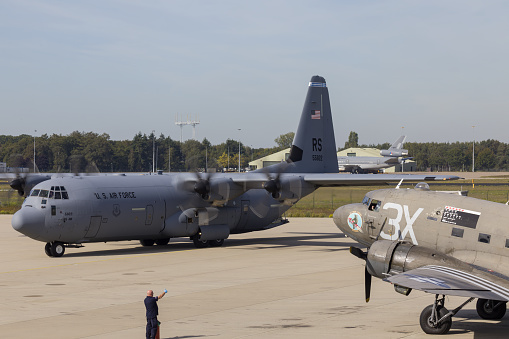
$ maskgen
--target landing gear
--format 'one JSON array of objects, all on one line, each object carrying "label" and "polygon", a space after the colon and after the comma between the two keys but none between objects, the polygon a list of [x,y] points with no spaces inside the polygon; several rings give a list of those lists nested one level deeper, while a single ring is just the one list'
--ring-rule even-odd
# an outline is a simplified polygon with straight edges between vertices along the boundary
[{"label": "landing gear", "polygon": [[491,320],[497,320],[503,318],[506,312],[507,307],[506,302],[502,301],[491,300],[483,299],[478,299],[476,305],[476,309],[479,316],[484,319]]},{"label": "landing gear", "polygon": [[444,294],[440,299],[438,293],[435,297],[435,301],[434,304],[427,306],[422,312],[420,316],[420,322],[421,328],[425,333],[430,334],[446,334],[450,330],[452,323],[452,317],[468,303],[472,301],[475,298],[470,298],[465,302],[455,309],[449,312],[445,307],[445,298]]},{"label": "landing gear", "polygon": [[209,241],[205,241],[201,240],[197,237],[193,237],[193,239],[192,239],[196,248],[205,248],[209,246]]},{"label": "landing gear", "polygon": [[166,238],[164,239],[156,239],[155,242],[157,245],[163,246],[168,244],[170,240],[170,238]]},{"label": "landing gear", "polygon": [[209,245],[212,247],[221,247],[224,243],[224,239],[219,239],[215,240],[211,240],[209,241]]},{"label": "landing gear", "polygon": [[65,247],[63,243],[57,241],[55,242],[50,242],[46,243],[45,248],[45,253],[50,257],[62,257],[65,251]]},{"label": "landing gear", "polygon": [[150,246],[154,245],[154,240],[152,239],[141,239],[140,242],[141,245],[144,246]]},{"label": "landing gear", "polygon": [[53,257],[52,253],[51,252],[51,243],[47,242],[49,243],[46,243],[45,248],[45,252],[47,256],[52,257]]}]

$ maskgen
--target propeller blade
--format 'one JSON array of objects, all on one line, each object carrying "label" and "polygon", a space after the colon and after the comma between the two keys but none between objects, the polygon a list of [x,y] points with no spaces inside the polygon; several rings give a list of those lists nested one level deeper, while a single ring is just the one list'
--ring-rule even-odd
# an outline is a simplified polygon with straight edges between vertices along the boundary
[{"label": "propeller blade", "polygon": [[351,246],[353,247],[350,247],[350,253],[359,258],[365,260],[367,259],[367,253],[366,253],[359,248],[355,247]]},{"label": "propeller blade", "polygon": [[367,304],[370,300],[370,296],[371,284],[372,277],[370,273],[368,272],[367,265],[365,268],[365,277],[364,281],[365,287],[365,298]]}]

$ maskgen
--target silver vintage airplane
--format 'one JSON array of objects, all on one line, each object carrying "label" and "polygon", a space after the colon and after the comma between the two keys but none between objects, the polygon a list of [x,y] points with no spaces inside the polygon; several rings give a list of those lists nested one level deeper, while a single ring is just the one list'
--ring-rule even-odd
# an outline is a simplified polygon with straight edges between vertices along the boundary
[{"label": "silver vintage airplane", "polygon": [[382,169],[388,168],[402,163],[407,160],[412,159],[412,157],[408,157],[408,149],[402,149],[406,136],[401,136],[393,143],[389,149],[384,149],[380,151],[381,157],[369,156],[338,156],[338,163],[339,171],[355,173],[377,173]]},{"label": "silver vintage airplane", "polygon": [[[221,246],[228,235],[268,229],[288,222],[280,216],[300,199],[323,186],[371,185],[398,181],[403,177],[416,181],[458,178],[449,176],[361,175],[338,174],[336,149],[328,91],[324,77],[312,76],[298,127],[288,161],[257,171],[246,173],[219,173],[214,175],[193,173],[168,173],[156,175],[65,176],[56,174],[49,178],[33,177],[29,180],[14,180],[13,186],[20,191],[29,192],[21,208],[12,218],[12,226],[18,231],[33,239],[46,243],[45,250],[48,256],[58,257],[63,255],[66,247],[81,247],[84,243],[130,240],[139,240],[143,246],[167,244],[172,237],[189,237],[197,247]],[[31,188],[26,186],[37,180],[45,179]]]},{"label": "silver vintage airplane", "polygon": [[[503,204],[440,192],[430,191],[427,183],[420,183],[413,189],[385,189],[368,192],[361,203],[342,206],[335,211],[333,217],[335,223],[342,232],[369,249],[365,252],[355,247],[351,247],[351,253],[365,260],[365,284],[366,302],[370,297],[371,276],[375,276],[393,284],[397,292],[407,295],[414,289],[437,295],[434,303],[423,310],[420,317],[421,328],[428,334],[446,334],[452,325],[452,316],[473,299],[478,298],[476,307],[479,316],[485,319],[501,319],[506,312],[506,303],[509,299],[509,232],[505,226],[509,217],[509,206]],[[468,297],[466,301],[450,312],[445,307],[445,295]]]}]

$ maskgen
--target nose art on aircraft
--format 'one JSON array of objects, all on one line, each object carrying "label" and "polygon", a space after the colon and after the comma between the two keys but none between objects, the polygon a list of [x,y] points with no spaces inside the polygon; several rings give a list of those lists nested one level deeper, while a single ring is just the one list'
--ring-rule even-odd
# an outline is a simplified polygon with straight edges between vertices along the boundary
[{"label": "nose art on aircraft", "polygon": [[44,225],[45,218],[42,212],[32,207],[23,207],[22,209],[15,213],[12,219],[11,223],[13,228],[17,231],[30,237],[35,237],[39,235],[41,229]]}]

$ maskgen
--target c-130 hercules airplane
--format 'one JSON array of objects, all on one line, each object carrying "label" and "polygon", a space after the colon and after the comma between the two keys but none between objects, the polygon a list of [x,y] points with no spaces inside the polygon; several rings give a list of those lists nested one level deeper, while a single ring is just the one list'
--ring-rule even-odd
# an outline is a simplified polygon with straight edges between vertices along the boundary
[{"label": "c-130 hercules airplane", "polygon": [[[430,190],[426,183],[420,183],[413,189],[385,189],[368,192],[361,203],[345,205],[334,211],[334,222],[343,233],[368,248],[367,252],[352,246],[350,252],[365,261],[365,284],[366,302],[370,297],[371,277],[375,276],[393,284],[397,292],[407,295],[414,289],[437,295],[434,302],[423,310],[420,316],[420,326],[427,334],[446,334],[451,327],[452,317],[468,303],[477,298],[476,312],[482,319],[500,320],[506,313],[506,304],[509,299],[509,233],[505,226],[509,217],[509,207],[503,204]],[[450,312],[445,307],[445,295],[468,297],[466,301]]]},{"label": "c-130 hercules airplane", "polygon": [[[336,153],[336,149],[328,91],[324,77],[312,76],[298,127],[288,161],[249,173],[218,173],[213,175],[194,173],[168,173],[157,175],[68,176],[54,175],[49,179],[35,185],[19,210],[12,218],[13,228],[31,238],[46,243],[45,251],[48,256],[59,257],[63,255],[66,247],[81,247],[85,243],[130,240],[139,240],[143,246],[167,244],[172,237],[188,237],[193,240],[196,247],[222,246],[225,239],[231,234],[263,230],[289,222],[281,218],[282,214],[300,199],[322,186],[370,185],[397,181],[404,177],[414,181],[456,179],[452,176],[388,175],[361,175],[339,174]],[[25,192],[31,189],[26,187],[17,187]]]}]

